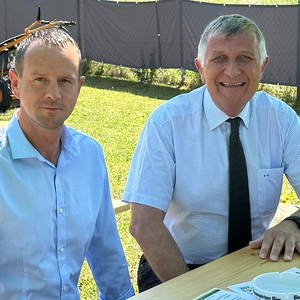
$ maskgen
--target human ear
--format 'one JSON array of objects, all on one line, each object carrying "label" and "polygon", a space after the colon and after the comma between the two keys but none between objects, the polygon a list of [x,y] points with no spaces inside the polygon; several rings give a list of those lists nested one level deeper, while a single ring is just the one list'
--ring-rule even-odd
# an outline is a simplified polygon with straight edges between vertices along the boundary
[{"label": "human ear", "polygon": [[263,62],[261,68],[261,78],[262,78],[267,65],[268,65],[269,59],[268,55]]},{"label": "human ear", "polygon": [[203,67],[199,59],[200,58],[196,58],[194,61],[196,67],[200,75],[201,79],[202,82],[205,83],[205,75],[204,77]]},{"label": "human ear", "polygon": [[15,70],[11,69],[9,71],[9,76],[11,84],[11,87],[14,94],[17,98],[20,98],[19,87],[19,76],[17,72]]},{"label": "human ear", "polygon": [[78,86],[78,95],[80,92],[81,88],[84,83],[85,79],[85,76],[81,76],[79,79]]}]

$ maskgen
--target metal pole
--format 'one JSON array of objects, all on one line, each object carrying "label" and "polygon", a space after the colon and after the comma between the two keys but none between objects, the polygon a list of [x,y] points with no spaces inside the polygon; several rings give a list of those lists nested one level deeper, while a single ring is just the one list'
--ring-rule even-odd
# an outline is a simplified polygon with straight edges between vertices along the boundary
[{"label": "metal pole", "polygon": [[179,30],[180,48],[180,67],[183,68],[184,55],[183,44],[183,17],[182,4],[182,0],[180,0],[178,1],[179,5],[178,9],[179,11]]},{"label": "metal pole", "polygon": [[162,61],[161,50],[162,52],[161,45],[161,35],[160,20],[160,16],[159,12],[158,1],[156,1],[156,17],[157,23],[156,21],[157,29],[157,34],[158,50],[158,55],[159,67],[163,66],[162,65]]},{"label": "metal pole", "polygon": [[82,45],[81,32],[81,5],[80,1],[82,0],[77,0],[77,23],[76,21],[77,27],[78,45],[81,50],[83,56],[85,55],[84,52],[85,52]]}]

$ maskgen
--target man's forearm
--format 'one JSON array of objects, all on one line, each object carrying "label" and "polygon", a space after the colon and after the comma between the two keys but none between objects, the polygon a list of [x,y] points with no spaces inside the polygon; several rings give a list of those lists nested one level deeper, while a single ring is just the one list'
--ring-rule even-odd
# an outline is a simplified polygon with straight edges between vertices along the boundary
[{"label": "man's forearm", "polygon": [[140,246],[151,267],[159,279],[163,282],[189,271],[189,269],[184,260],[183,256],[176,243],[163,221],[165,216],[165,212],[156,208],[144,205],[133,203],[131,206],[131,212],[132,216],[131,223],[129,230]]},{"label": "man's forearm", "polygon": [[[140,245],[142,250],[154,272],[155,272],[158,278],[163,282],[178,276],[190,270],[185,262],[183,257],[177,245],[167,229],[166,228],[161,232],[156,234],[155,241],[143,244],[145,243],[141,242]],[[157,240],[159,236],[159,243]]]}]

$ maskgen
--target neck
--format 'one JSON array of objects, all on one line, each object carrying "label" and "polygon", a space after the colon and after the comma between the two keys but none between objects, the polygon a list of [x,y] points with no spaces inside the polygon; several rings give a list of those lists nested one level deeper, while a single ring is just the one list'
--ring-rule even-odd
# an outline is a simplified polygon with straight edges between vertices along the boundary
[{"label": "neck", "polygon": [[25,135],[28,140],[37,151],[46,159],[52,163],[56,166],[58,161],[59,156],[61,151],[61,127],[56,129],[46,129],[35,126],[30,126],[23,124],[19,118],[19,124]]},{"label": "neck", "polygon": [[58,159],[61,151],[61,143],[60,136],[55,137],[47,135],[48,136],[38,136],[40,137],[33,139],[29,139],[31,138],[27,137],[30,142],[39,152],[43,157],[52,163],[56,166],[57,166]]}]

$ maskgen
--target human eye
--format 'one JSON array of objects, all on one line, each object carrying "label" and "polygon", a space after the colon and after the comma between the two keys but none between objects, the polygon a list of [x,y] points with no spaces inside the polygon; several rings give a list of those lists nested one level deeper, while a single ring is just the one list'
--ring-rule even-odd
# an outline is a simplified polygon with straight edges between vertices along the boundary
[{"label": "human eye", "polygon": [[34,81],[41,82],[45,82],[46,80],[44,77],[38,76],[34,78]]},{"label": "human eye", "polygon": [[218,55],[220,56],[215,56],[217,57],[213,58],[213,62],[220,63],[226,62],[227,60],[227,56],[223,55]]},{"label": "human eye", "polygon": [[66,78],[61,78],[60,80],[59,78],[59,83],[65,85],[73,83],[72,82],[70,79]]},{"label": "human eye", "polygon": [[245,63],[249,62],[253,59],[249,56],[245,55],[241,55],[238,57],[238,61]]}]

